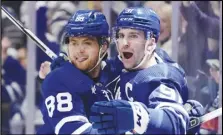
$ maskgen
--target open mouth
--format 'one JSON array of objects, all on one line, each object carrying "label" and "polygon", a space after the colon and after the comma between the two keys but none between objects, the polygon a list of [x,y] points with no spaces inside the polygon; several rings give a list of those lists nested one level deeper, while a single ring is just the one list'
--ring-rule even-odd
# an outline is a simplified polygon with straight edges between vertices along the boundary
[{"label": "open mouth", "polygon": [[133,53],[129,52],[123,52],[123,55],[125,59],[130,59],[133,55]]}]

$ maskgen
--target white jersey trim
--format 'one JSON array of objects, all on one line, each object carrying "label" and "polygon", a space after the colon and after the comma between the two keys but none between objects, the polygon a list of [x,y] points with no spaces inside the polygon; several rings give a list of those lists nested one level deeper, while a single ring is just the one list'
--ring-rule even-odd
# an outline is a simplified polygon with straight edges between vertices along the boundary
[{"label": "white jersey trim", "polygon": [[82,133],[87,129],[93,125],[90,123],[86,123],[80,127],[73,132],[72,134],[81,134]]},{"label": "white jersey trim", "polygon": [[7,91],[12,102],[14,102],[16,99],[16,97],[14,93],[13,89],[10,85],[6,85],[5,87]]},{"label": "white jersey trim", "polygon": [[89,122],[87,118],[83,116],[79,115],[75,115],[77,116],[70,116],[66,117],[59,121],[55,127],[55,134],[59,134],[59,132],[63,125],[68,122],[77,121],[87,122],[88,123]]}]

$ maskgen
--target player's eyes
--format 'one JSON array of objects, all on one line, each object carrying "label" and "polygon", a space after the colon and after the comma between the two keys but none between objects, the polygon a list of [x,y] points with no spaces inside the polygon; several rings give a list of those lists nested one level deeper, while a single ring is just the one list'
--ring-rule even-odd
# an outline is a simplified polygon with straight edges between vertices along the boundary
[{"label": "player's eyes", "polygon": [[118,38],[124,38],[124,35],[122,34],[118,34]]},{"label": "player's eyes", "polygon": [[93,43],[89,42],[84,42],[85,45],[91,45]]},{"label": "player's eyes", "polygon": [[128,37],[133,38],[138,38],[138,35],[134,34],[132,34]]},{"label": "player's eyes", "polygon": [[78,44],[75,42],[71,42],[72,47],[73,46],[76,46]]}]

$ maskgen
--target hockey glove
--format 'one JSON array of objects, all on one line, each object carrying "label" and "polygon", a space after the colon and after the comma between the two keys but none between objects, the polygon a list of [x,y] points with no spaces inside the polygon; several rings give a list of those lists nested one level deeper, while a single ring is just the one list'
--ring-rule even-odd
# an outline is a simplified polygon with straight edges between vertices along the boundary
[{"label": "hockey glove", "polygon": [[[204,109],[203,107],[198,101],[194,100],[187,100],[187,101],[184,106],[184,107],[187,111],[190,117],[190,121],[196,117],[202,117],[200,116],[204,115]],[[197,134],[195,133],[199,132],[200,127],[202,125],[197,126],[188,130],[187,133],[188,134]]]},{"label": "hockey glove", "polygon": [[107,101],[95,102],[91,108],[91,111],[95,113],[95,116],[91,116],[89,120],[93,122],[93,128],[99,129],[98,130],[98,132],[102,134],[122,134],[128,131],[132,131],[134,133],[142,134],[146,132],[148,123],[149,123],[149,115],[147,111],[146,112],[146,107],[142,104],[138,102],[130,102],[122,100],[110,100],[112,101]]},{"label": "hockey glove", "polygon": [[66,53],[62,52],[60,52],[59,56],[55,59],[53,60],[50,66],[51,70],[53,70],[63,65],[68,59],[68,57]]}]

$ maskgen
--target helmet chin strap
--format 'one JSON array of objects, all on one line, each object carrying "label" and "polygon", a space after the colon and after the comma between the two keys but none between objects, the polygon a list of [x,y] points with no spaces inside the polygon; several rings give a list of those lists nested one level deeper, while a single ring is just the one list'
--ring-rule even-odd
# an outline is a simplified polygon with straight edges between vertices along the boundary
[{"label": "helmet chin strap", "polygon": [[88,73],[94,70],[99,64],[105,56],[107,51],[107,49],[105,53],[104,51],[104,53],[101,57],[102,51],[102,46],[101,46],[99,51],[98,56],[99,57],[97,62],[94,67],[87,71],[87,73]]},{"label": "helmet chin strap", "polygon": [[[149,51],[147,50],[147,48],[149,44],[147,44],[145,45],[145,49],[144,49],[144,55],[141,61],[140,61],[140,63],[134,67],[129,70],[136,70],[136,69],[139,69],[146,62],[146,60],[149,60],[147,59],[148,57],[151,53],[149,53]],[[149,59],[150,59],[150,58]]]},{"label": "helmet chin strap", "polygon": [[144,51],[144,55],[143,58],[139,64],[129,70],[134,70],[138,69],[144,64],[147,59],[147,58],[150,53],[148,51]]}]

